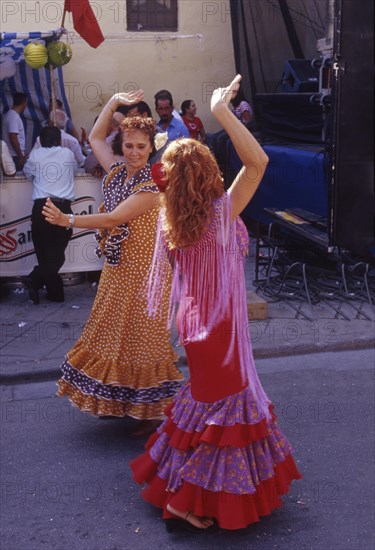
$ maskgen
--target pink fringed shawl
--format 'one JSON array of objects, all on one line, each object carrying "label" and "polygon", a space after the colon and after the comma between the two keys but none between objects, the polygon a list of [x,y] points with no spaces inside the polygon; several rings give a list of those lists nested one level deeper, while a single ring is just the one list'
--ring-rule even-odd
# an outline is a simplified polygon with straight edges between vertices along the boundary
[{"label": "pink fringed shawl", "polygon": [[182,249],[170,250],[163,231],[163,211],[160,215],[155,250],[148,285],[149,316],[160,317],[164,293],[167,292],[168,276],[172,262],[173,274],[168,320],[170,327],[178,303],[177,326],[181,342],[185,344],[199,340],[203,342],[223,319],[230,319],[232,324],[230,342],[225,363],[233,355],[235,345],[238,349],[242,378],[247,380],[261,410],[269,417],[269,400],[262,387],[255,368],[249,335],[244,268],[244,259],[247,253],[248,237],[246,229],[239,217],[231,223],[231,208],[229,195],[225,194],[214,202],[212,219],[207,230],[198,243]]}]

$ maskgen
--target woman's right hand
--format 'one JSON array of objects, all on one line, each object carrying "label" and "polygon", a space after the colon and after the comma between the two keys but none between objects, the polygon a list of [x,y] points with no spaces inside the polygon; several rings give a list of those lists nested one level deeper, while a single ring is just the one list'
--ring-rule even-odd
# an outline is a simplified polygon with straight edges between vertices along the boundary
[{"label": "woman's right hand", "polygon": [[138,103],[143,100],[144,95],[144,91],[141,89],[137,91],[118,93],[114,94],[111,98],[108,103],[112,111],[116,110],[118,106],[123,105],[129,106],[134,105]]},{"label": "woman's right hand", "polygon": [[232,98],[235,97],[238,91],[242,77],[239,73],[227,87],[219,88],[215,89],[212,95],[211,100],[211,112],[216,113],[223,109],[227,109],[229,103]]}]

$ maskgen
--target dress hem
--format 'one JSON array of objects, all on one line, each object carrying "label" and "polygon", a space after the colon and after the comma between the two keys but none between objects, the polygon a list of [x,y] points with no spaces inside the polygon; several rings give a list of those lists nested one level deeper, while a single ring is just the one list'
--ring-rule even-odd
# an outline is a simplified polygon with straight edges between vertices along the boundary
[{"label": "dress hem", "polygon": [[190,511],[198,516],[205,516],[215,518],[220,528],[228,530],[235,530],[244,528],[251,524],[259,521],[261,516],[270,515],[273,510],[282,506],[281,496],[288,493],[290,484],[292,480],[301,478],[292,456],[288,455],[284,461],[276,465],[274,476],[259,483],[254,493],[242,494],[229,493],[220,491],[214,492],[188,482],[184,480],[180,488],[176,492],[168,491],[167,486],[167,481],[158,476],[157,472],[158,464],[154,462],[148,453],[145,453],[130,463],[136,483],[148,483],[146,487],[141,494],[143,499],[149,503],[163,510],[163,519],[174,517],[166,510],[167,504],[182,512]]}]

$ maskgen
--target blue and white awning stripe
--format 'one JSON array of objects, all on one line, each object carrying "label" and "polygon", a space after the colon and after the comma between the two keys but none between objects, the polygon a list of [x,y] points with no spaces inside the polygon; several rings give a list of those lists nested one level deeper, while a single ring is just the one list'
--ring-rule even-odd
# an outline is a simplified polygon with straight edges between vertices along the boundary
[{"label": "blue and white awning stripe", "polygon": [[56,30],[41,32],[19,33],[0,33],[0,56],[11,56],[14,61],[16,62],[23,58],[23,51],[25,46],[31,41],[40,42],[44,43],[45,39],[58,39],[63,33],[63,29],[61,28]]},{"label": "blue and white awning stripe", "polygon": [[[16,72],[14,76],[0,82],[0,96],[3,114],[10,109],[13,103],[12,96],[15,92],[25,92],[28,97],[28,105],[22,116],[26,134],[26,151],[30,151],[41,129],[41,123],[49,117],[49,100],[51,96],[51,74],[49,68],[44,68],[37,70],[33,69],[26,64],[24,60],[23,50],[30,41],[43,41],[47,38],[59,38],[62,33],[60,29],[55,31],[24,33],[0,33],[1,44],[0,57],[10,55],[16,63]],[[56,97],[63,102],[65,112],[70,116],[70,111],[64,88],[62,67],[53,70],[53,75],[56,93]]]}]

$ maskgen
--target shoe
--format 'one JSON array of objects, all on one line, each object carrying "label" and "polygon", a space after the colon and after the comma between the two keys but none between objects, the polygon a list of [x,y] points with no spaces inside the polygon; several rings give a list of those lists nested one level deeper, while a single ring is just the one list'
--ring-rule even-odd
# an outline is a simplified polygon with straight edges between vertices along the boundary
[{"label": "shoe", "polygon": [[153,433],[161,424],[163,420],[152,419],[144,420],[140,421],[136,427],[129,434],[130,438],[136,439],[144,437]]},{"label": "shoe", "polygon": [[24,284],[28,291],[29,297],[35,305],[38,305],[40,301],[39,296],[38,290],[36,290],[31,279],[27,277],[24,281]]},{"label": "shoe", "polygon": [[206,531],[206,529],[196,527],[187,521],[179,518],[171,518],[163,520],[165,521],[166,530],[169,534],[175,531],[185,531],[197,534]]}]

